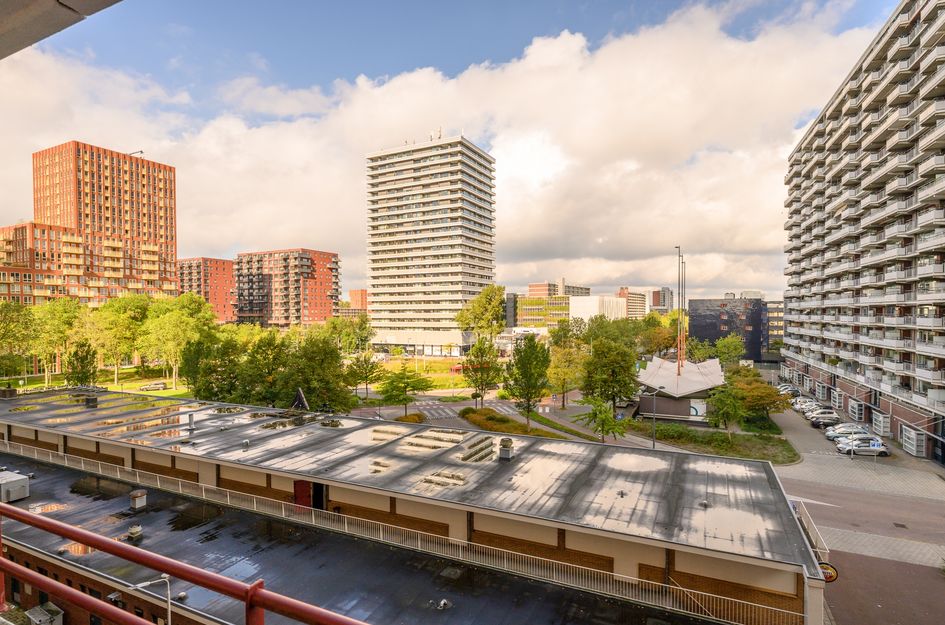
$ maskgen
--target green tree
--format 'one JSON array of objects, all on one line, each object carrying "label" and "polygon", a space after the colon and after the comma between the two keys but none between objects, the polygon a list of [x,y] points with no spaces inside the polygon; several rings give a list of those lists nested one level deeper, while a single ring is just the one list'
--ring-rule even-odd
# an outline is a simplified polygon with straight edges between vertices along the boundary
[{"label": "green tree", "polygon": [[148,297],[141,295],[128,295],[109,300],[91,316],[92,344],[114,368],[114,384],[118,385],[119,369],[124,359],[132,356],[140,338],[141,329],[147,316],[150,302]]},{"label": "green tree", "polygon": [[598,339],[592,346],[590,357],[586,360],[582,389],[584,395],[611,402],[612,411],[616,412],[618,401],[629,399],[637,393],[636,353],[630,348],[607,339]]},{"label": "green tree", "polygon": [[75,343],[64,359],[65,383],[71,386],[90,386],[95,382],[97,371],[97,353],[88,339],[82,339]]},{"label": "green tree", "polygon": [[25,362],[25,357],[30,353],[30,339],[34,329],[33,317],[30,308],[19,303],[4,301],[0,301],[0,373],[5,376],[10,375],[15,375],[21,371]]},{"label": "green tree", "polygon": [[57,356],[63,355],[68,348],[72,333],[80,312],[80,305],[77,299],[63,297],[47,301],[34,307],[32,312],[34,321],[33,336],[31,343],[31,350],[43,367],[45,375],[44,383],[48,386],[51,382],[51,377]]},{"label": "green tree", "polygon": [[346,412],[353,407],[355,400],[348,389],[342,355],[337,346],[327,337],[314,331],[308,331],[289,351],[288,358],[281,363],[281,367],[276,376],[276,386],[278,393],[274,404],[278,406],[289,406],[294,398],[298,389],[302,390],[311,409],[330,412]]},{"label": "green tree", "polygon": [[201,329],[198,319],[189,315],[182,310],[174,309],[158,316],[150,316],[144,323],[141,329],[138,345],[141,352],[151,358],[161,360],[167,365],[171,365],[173,389],[177,389],[179,370],[186,348],[201,338]]},{"label": "green tree", "polygon": [[402,362],[399,370],[390,373],[384,380],[378,389],[384,401],[392,405],[404,405],[404,416],[407,416],[407,407],[415,398],[410,394],[424,392],[433,388],[433,381],[420,374],[407,369],[406,362]]},{"label": "green tree", "polygon": [[693,362],[702,362],[715,357],[715,347],[708,341],[704,341],[694,337],[688,337],[686,344],[686,353],[687,359]]},{"label": "green tree", "polygon": [[491,340],[481,337],[470,349],[465,358],[462,365],[462,374],[467,384],[474,389],[478,397],[473,396],[481,403],[487,390],[502,379],[502,371],[499,361],[498,351]]},{"label": "green tree", "polygon": [[644,354],[660,354],[675,346],[677,337],[674,329],[660,325],[647,325],[641,332],[639,344],[641,349]]},{"label": "green tree", "polygon": [[245,403],[276,406],[281,396],[278,385],[282,371],[289,359],[289,355],[293,347],[288,337],[281,334],[278,330],[270,328],[261,332],[249,347],[240,369],[239,376],[242,383],[238,391],[239,403]]},{"label": "green tree", "polygon": [[588,397],[578,402],[592,407],[590,412],[577,418],[576,421],[582,423],[600,437],[601,443],[605,442],[605,436],[613,436],[615,440],[626,433],[628,426],[628,421],[617,420],[609,403],[597,397]]},{"label": "green tree", "polygon": [[739,335],[735,333],[731,333],[728,335],[718,339],[715,343],[715,350],[718,358],[723,366],[730,366],[736,364],[741,359],[745,352],[744,339]]},{"label": "green tree", "polygon": [[361,352],[353,357],[346,368],[346,373],[349,385],[354,386],[356,389],[362,382],[365,386],[365,399],[367,399],[369,392],[369,385],[382,379],[385,373],[383,366],[375,360],[373,352]]},{"label": "green tree", "polygon": [[474,298],[466,303],[456,316],[456,320],[462,330],[474,333],[477,340],[483,338],[493,341],[505,328],[505,292],[504,287],[496,285],[488,285]]},{"label": "green tree", "polygon": [[585,349],[580,345],[576,343],[571,345],[561,346],[552,345],[550,349],[550,365],[548,371],[548,377],[551,390],[561,395],[561,409],[567,408],[567,393],[579,387],[584,375],[584,367],[587,356]]},{"label": "green tree", "polygon": [[538,342],[534,334],[527,334],[516,342],[511,359],[506,365],[505,380],[505,389],[516,402],[517,407],[526,419],[526,427],[530,429],[530,418],[548,385],[548,369],[550,365],[550,355],[548,347]]},{"label": "green tree", "polygon": [[745,412],[740,391],[734,385],[725,384],[711,391],[707,400],[708,405],[710,409],[709,420],[713,426],[718,427],[728,428],[729,424],[736,424],[741,423],[745,416]]},{"label": "green tree", "polygon": [[557,326],[550,329],[549,334],[550,342],[552,346],[563,347],[572,345],[578,342],[584,341],[584,335],[587,329],[587,324],[581,317],[568,320],[562,320],[558,322]]},{"label": "green tree", "polygon": [[195,398],[212,401],[237,402],[245,401],[247,396],[243,391],[243,360],[246,355],[247,345],[239,340],[235,333],[226,332],[219,339],[200,346],[200,358],[191,362],[184,375],[188,385]]},{"label": "green tree", "polygon": [[738,385],[742,400],[742,405],[747,412],[769,420],[771,412],[783,412],[791,406],[790,397],[781,393],[774,387],[758,379],[758,381],[743,383]]}]

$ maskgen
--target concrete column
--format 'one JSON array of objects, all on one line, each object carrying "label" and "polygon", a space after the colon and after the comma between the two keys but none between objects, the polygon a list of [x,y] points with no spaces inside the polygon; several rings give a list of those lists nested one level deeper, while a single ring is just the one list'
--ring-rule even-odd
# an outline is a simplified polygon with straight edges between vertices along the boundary
[{"label": "concrete column", "polygon": [[806,625],[824,625],[824,592],[825,582],[818,580],[807,580],[805,592],[805,599]]}]

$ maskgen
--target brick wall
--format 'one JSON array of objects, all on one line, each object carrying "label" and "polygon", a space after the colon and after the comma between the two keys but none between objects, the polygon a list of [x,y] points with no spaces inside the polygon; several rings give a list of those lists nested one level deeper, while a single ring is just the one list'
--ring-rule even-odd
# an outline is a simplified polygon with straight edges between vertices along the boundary
[{"label": "brick wall", "polygon": [[[50,555],[40,555],[24,550],[8,541],[4,541],[5,552],[1,556],[39,572],[56,581],[63,583],[97,598],[104,598],[115,591],[121,592],[123,604],[117,604],[122,608],[154,623],[164,623],[167,614],[164,602],[160,600],[152,602],[131,595],[126,587],[114,585],[108,580],[62,566],[59,560]],[[48,593],[48,600],[64,611],[64,625],[82,625],[90,622],[90,614],[86,610],[70,604],[58,597],[53,593]],[[27,610],[40,604],[40,589],[18,581],[19,608]],[[175,609],[173,615],[174,625],[205,625],[213,621],[203,619],[190,612]],[[6,597],[8,601],[13,601],[14,576],[4,575]],[[113,622],[103,619],[103,625],[113,625]]]},{"label": "brick wall", "polygon": [[614,572],[614,562],[613,558],[566,548],[565,542],[565,530],[558,529],[558,542],[556,546],[485,532],[473,528],[471,532],[471,542],[526,554],[608,572]]},{"label": "brick wall", "polygon": [[[221,488],[286,502],[294,502],[294,493],[273,488],[271,485],[271,476],[267,474],[267,486],[246,483],[236,480],[220,477],[218,477],[218,486]],[[188,478],[195,482],[199,481],[196,473],[192,473],[196,477]]]},{"label": "brick wall", "polygon": [[[800,613],[804,613],[804,581],[801,575],[796,575],[796,590],[794,594],[781,593],[751,586],[679,571],[675,569],[673,558],[668,558],[668,568],[643,564],[639,564],[639,578],[653,582],[666,583],[668,577],[684,588],[714,594],[752,603]],[[733,614],[715,613],[714,617],[724,619],[737,616]]]}]

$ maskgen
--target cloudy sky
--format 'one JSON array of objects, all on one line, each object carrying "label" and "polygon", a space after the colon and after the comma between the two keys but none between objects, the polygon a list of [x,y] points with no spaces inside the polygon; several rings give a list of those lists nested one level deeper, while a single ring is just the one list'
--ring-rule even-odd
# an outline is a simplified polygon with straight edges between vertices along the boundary
[{"label": "cloudy sky", "polygon": [[238,251],[303,246],[341,253],[344,289],[365,287],[366,198],[364,154],[426,137],[432,131],[463,133],[490,151],[497,160],[497,279],[511,288],[561,276],[604,293],[620,286],[675,285],[675,244],[685,250],[690,297],[756,288],[773,296],[784,288],[783,178],[790,149],[896,5],[892,0],[835,1],[739,0],[716,2],[534,0],[451,3],[430,1],[274,2],[207,0],[127,0],[36,46],[0,61],[0,221],[10,223],[32,217],[30,153],[74,138],[123,151],[144,150],[146,156],[178,167],[179,254],[230,257]]}]

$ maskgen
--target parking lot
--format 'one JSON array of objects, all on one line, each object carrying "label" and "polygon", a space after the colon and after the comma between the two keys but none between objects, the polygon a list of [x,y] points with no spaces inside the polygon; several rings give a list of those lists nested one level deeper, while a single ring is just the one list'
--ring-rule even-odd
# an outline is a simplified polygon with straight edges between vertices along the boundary
[{"label": "parking lot", "polygon": [[940,569],[945,562],[945,468],[930,461],[912,457],[887,439],[890,457],[858,456],[850,457],[837,453],[835,444],[795,410],[771,416],[801,455],[802,460],[796,464],[777,467],[777,472],[788,494],[804,502],[830,549],[830,561],[840,570],[840,579],[827,587],[825,597],[837,625],[897,624],[938,625],[945,610],[945,580]]}]

